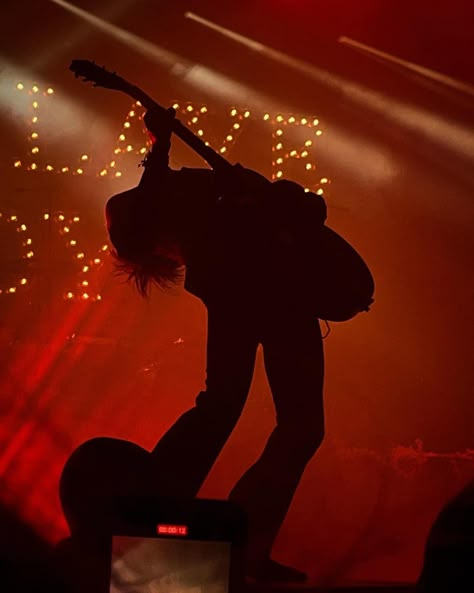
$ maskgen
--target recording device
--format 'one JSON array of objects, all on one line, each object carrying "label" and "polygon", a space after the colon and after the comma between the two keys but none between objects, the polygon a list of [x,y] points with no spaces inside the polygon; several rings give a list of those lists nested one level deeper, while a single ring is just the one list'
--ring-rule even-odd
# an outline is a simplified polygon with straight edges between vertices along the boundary
[{"label": "recording device", "polygon": [[91,508],[90,520],[81,532],[74,535],[75,573],[73,590],[82,593],[240,593],[243,585],[243,556],[246,539],[246,518],[242,510],[231,502],[200,499],[181,501],[150,497],[118,497],[112,501],[108,498],[102,507],[95,501]]}]

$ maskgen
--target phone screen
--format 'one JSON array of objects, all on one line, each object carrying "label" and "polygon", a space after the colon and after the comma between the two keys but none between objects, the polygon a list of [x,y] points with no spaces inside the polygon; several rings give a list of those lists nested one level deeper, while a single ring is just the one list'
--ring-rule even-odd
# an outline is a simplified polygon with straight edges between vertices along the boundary
[{"label": "phone screen", "polygon": [[231,550],[231,543],[224,541],[200,541],[181,538],[114,536],[112,540],[112,557],[110,593],[228,593],[229,585]]}]

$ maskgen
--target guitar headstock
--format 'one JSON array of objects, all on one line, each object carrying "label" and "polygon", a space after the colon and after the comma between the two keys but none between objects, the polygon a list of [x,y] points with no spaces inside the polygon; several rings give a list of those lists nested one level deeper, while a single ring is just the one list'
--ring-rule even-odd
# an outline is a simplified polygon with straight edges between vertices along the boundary
[{"label": "guitar headstock", "polygon": [[85,82],[93,82],[95,87],[96,86],[102,87],[115,90],[128,91],[130,84],[114,72],[110,72],[106,68],[99,66],[94,62],[89,60],[72,60],[69,69],[73,72],[76,77],[80,77]]}]

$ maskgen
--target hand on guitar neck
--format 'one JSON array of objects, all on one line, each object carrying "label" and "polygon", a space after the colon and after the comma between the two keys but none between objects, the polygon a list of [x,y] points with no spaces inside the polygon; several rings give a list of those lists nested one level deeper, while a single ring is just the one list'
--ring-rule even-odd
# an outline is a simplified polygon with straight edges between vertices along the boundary
[{"label": "hand on guitar neck", "polygon": [[163,111],[162,109],[150,109],[146,111],[143,120],[148,130],[153,136],[156,139],[163,135],[170,136],[173,131],[175,123],[175,117],[176,113],[175,109],[171,107]]}]

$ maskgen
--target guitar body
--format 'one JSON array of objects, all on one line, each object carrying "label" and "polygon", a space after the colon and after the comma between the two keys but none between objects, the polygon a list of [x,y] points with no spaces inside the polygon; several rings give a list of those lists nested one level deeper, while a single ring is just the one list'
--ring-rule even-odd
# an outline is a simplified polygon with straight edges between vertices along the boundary
[{"label": "guitar body", "polygon": [[358,253],[348,242],[332,229],[323,224],[309,240],[310,248],[315,250],[309,253],[309,272],[312,278],[309,288],[311,298],[318,318],[330,321],[347,321],[360,312],[368,310],[372,302],[375,287],[373,277],[366,263]]},{"label": "guitar body", "polygon": [[336,322],[346,321],[363,311],[368,311],[373,299],[375,287],[372,275],[366,263],[357,251],[341,236],[325,224],[327,214],[325,201],[322,197],[312,192],[305,192],[299,184],[288,180],[280,180],[271,184],[268,192],[262,201],[260,217],[263,225],[274,227],[277,241],[273,243],[275,251],[280,253],[288,268],[295,268],[295,276],[302,282],[300,298],[305,307],[310,307],[319,319]]}]

